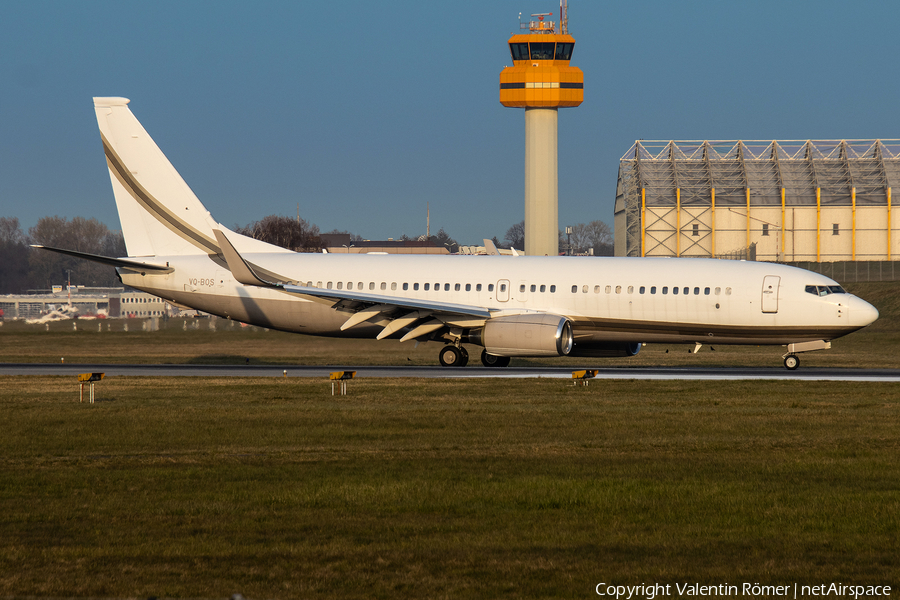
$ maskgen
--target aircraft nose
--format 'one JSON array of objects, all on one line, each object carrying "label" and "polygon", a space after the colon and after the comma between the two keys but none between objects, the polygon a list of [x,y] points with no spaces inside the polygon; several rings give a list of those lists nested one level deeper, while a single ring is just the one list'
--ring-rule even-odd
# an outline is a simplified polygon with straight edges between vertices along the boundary
[{"label": "aircraft nose", "polygon": [[879,311],[872,305],[858,297],[852,296],[849,303],[849,319],[851,326],[858,327],[864,327],[869,325],[879,318]]}]

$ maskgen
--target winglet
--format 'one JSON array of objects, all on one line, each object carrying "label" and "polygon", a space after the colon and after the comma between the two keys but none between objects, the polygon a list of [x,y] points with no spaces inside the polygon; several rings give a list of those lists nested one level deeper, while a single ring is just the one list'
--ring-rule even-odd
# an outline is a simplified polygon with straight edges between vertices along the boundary
[{"label": "winglet", "polygon": [[246,285],[266,287],[277,287],[277,285],[262,279],[256,275],[252,268],[240,255],[222,231],[218,229],[214,229],[213,231],[229,269],[237,281]]}]

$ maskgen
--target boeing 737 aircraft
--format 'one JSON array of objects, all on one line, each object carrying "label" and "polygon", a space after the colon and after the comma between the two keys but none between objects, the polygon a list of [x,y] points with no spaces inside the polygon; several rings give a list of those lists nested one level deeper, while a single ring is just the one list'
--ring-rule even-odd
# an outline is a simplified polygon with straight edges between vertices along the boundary
[{"label": "boeing 737 aircraft", "polygon": [[176,303],[234,320],[280,330],[315,335],[441,342],[439,358],[443,366],[463,366],[469,361],[465,344],[482,347],[481,362],[488,367],[507,366],[511,357],[567,356],[578,357],[634,356],[647,343],[740,344],[788,346],[783,358],[788,370],[799,367],[798,353],[830,347],[830,341],[865,327],[878,319],[878,310],[825,276],[801,269],[770,263],[704,259],[390,255],[296,253],[236,233],[215,221],[130,111],[127,98],[94,98],[94,105],[128,254],[126,258],[105,257],[58,249],[49,249],[115,266],[123,283]]}]

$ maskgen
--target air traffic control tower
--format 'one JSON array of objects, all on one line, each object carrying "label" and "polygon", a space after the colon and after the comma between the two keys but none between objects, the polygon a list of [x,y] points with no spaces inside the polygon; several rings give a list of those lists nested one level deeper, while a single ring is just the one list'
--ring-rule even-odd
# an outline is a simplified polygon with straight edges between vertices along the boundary
[{"label": "air traffic control tower", "polygon": [[[527,23],[529,33],[514,35],[508,40],[514,66],[505,68],[500,75],[500,102],[504,107],[525,108],[525,251],[526,255],[558,255],[558,160],[557,141],[558,108],[563,107],[578,107],[583,101],[583,74],[580,68],[569,66],[575,41],[568,33],[566,4],[564,0],[561,4],[561,15],[559,32],[554,22],[543,20],[553,13],[531,15],[539,20]],[[525,29],[527,24],[521,23],[520,28]]]}]

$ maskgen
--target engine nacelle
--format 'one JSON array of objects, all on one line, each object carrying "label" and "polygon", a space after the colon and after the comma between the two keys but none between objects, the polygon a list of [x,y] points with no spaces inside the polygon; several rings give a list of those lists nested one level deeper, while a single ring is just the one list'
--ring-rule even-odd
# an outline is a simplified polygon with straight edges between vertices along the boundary
[{"label": "engine nacelle", "polygon": [[642,344],[638,342],[578,342],[574,347],[570,355],[574,357],[590,357],[594,358],[605,357],[629,357],[637,355],[640,351]]},{"label": "engine nacelle", "polygon": [[573,337],[571,323],[564,317],[543,313],[530,313],[496,318],[488,320],[483,328],[469,331],[467,341],[483,346],[488,353],[499,356],[512,357],[563,356],[569,355],[573,347]]}]

